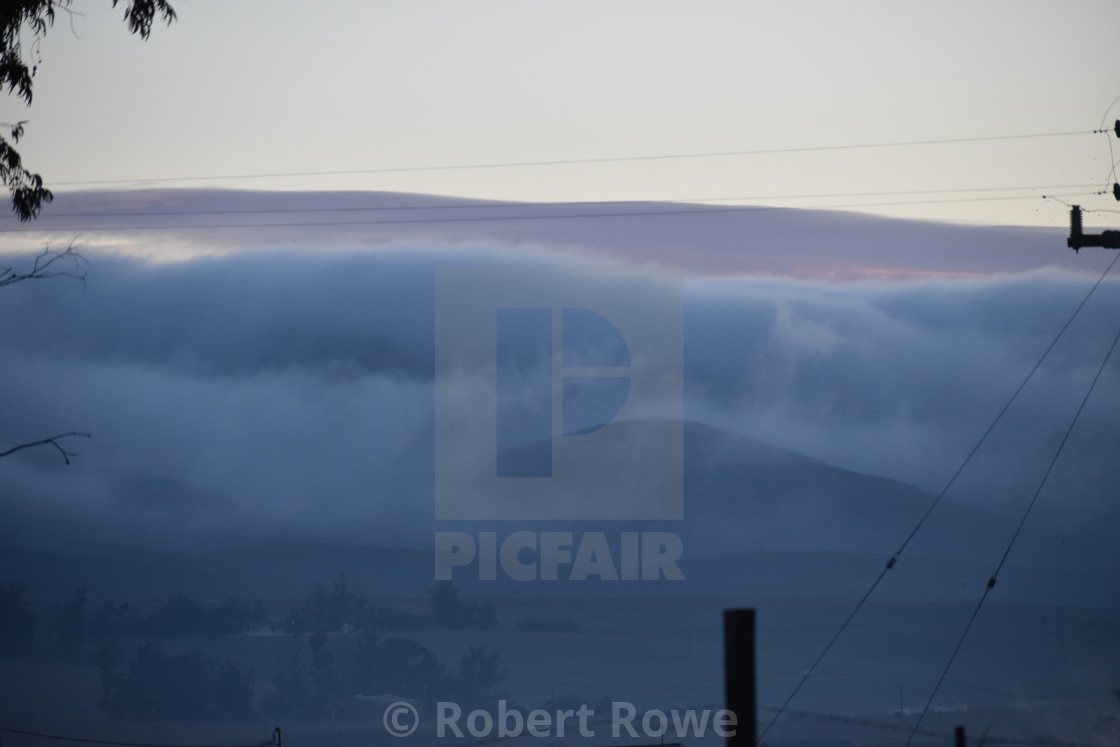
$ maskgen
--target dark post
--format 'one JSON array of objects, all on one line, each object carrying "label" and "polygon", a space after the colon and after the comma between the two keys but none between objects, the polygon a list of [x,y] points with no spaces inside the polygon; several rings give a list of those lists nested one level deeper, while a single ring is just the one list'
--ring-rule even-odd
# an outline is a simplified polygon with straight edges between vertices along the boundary
[{"label": "dark post", "polygon": [[957,725],[954,730],[954,741],[955,747],[966,747],[966,736],[965,727],[962,725]]},{"label": "dark post", "polygon": [[757,738],[755,648],[755,609],[732,609],[724,611],[724,655],[726,708],[736,715],[737,723],[734,735],[728,738],[727,747],[755,747]]}]

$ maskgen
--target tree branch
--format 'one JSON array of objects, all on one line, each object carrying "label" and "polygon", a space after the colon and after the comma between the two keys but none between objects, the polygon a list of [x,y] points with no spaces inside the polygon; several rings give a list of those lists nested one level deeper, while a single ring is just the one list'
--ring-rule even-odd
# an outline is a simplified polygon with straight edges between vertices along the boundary
[{"label": "tree branch", "polygon": [[[0,287],[28,280],[47,279],[57,277],[67,277],[79,280],[85,285],[86,275],[84,271],[79,271],[86,264],[86,259],[76,248],[77,237],[72,240],[64,251],[51,251],[49,245],[45,246],[43,252],[37,256],[31,269],[25,273],[17,273],[10,267],[0,269]],[[58,263],[69,264],[73,269],[62,269]]]},{"label": "tree branch", "polygon": [[[57,9],[67,13],[75,37],[74,17],[81,14],[70,7],[74,0],[1,0],[0,5],[0,94],[15,95],[30,107],[32,102],[34,77],[40,62],[40,43],[54,23]],[[22,222],[36,218],[43,203],[52,201],[54,195],[44,185],[41,175],[33,173],[24,167],[19,153],[0,135],[0,181],[11,193],[12,208]],[[129,32],[147,40],[157,19],[169,25],[178,17],[168,0],[112,0],[112,8],[123,4],[123,17]],[[25,25],[33,39],[25,61],[21,38]],[[22,135],[22,122],[11,129],[12,143],[17,142]]]},{"label": "tree branch", "polygon": [[63,457],[67,465],[71,464],[70,457],[77,456],[77,453],[68,451],[59,443],[59,440],[70,437],[81,437],[92,438],[91,434],[80,432],[68,432],[37,441],[21,444],[0,453],[0,458],[5,457],[24,449],[46,445],[54,446],[60,453]]}]

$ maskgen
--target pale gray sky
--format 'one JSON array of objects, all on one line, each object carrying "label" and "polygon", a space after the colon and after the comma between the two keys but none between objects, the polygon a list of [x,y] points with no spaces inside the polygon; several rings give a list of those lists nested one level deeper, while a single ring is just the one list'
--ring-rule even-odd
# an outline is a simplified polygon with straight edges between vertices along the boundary
[{"label": "pale gray sky", "polygon": [[[1104,134],[943,145],[560,166],[157,182],[162,178],[473,164],[735,151],[1093,130],[1120,90],[1116,69],[1116,29],[1120,28],[1120,4],[1113,2],[870,3],[652,2],[335,2],[326,7],[292,0],[177,0],[178,23],[156,28],[147,44],[131,37],[109,3],[77,0],[72,25],[64,13],[43,43],[32,108],[5,96],[0,121],[31,120],[21,147],[25,158],[59,193],[84,180],[146,180],[97,187],[210,186],[289,190],[378,190],[535,201],[755,197],[742,203],[818,206],[1092,192],[1082,184],[1106,185],[1110,155]],[[1059,226],[1068,220],[1064,206],[1037,198],[862,207],[888,215],[988,223]],[[765,196],[1046,186],[1046,190],[769,199]],[[1110,196],[1077,196],[1086,207],[1119,208]],[[1087,221],[1098,226],[1114,216],[1101,214]]]}]

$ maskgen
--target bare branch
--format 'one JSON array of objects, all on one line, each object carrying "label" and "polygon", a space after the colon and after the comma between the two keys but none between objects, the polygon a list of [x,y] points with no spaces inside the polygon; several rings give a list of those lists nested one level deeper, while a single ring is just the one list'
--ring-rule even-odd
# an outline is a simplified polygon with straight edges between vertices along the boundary
[{"label": "bare branch", "polygon": [[76,452],[67,451],[58,441],[62,439],[72,437],[79,437],[92,438],[91,434],[80,432],[70,432],[37,441],[30,442],[18,445],[0,453],[0,458],[5,457],[24,449],[40,446],[50,445],[56,448],[63,457],[68,466],[71,462],[70,457],[77,456]]},{"label": "bare branch", "polygon": [[74,20],[76,16],[84,17],[84,13],[77,11],[64,5],[60,8],[67,13],[69,17],[70,27],[72,33],[74,37],[80,39],[80,37],[76,29]]},{"label": "bare branch", "polygon": [[[86,275],[84,267],[87,261],[76,247],[77,237],[74,238],[64,251],[52,251],[48,244],[36,258],[30,271],[23,273],[17,273],[10,267],[0,269],[0,287],[28,280],[35,280],[59,277],[66,277],[79,280],[85,285]],[[71,269],[65,269],[68,265]]]},{"label": "bare branch", "polygon": [[[30,270],[23,273],[17,273],[11,267],[0,269],[0,287],[28,280],[47,279],[57,277],[66,277],[81,280],[84,286],[86,276],[84,270],[85,259],[76,248],[77,237],[74,238],[64,251],[53,251],[45,244],[43,251],[36,257]],[[0,459],[24,449],[46,445],[53,446],[62,456],[68,466],[71,462],[70,458],[77,455],[63,447],[59,440],[72,437],[92,438],[90,433],[72,431],[44,439],[18,445],[0,453]]]}]

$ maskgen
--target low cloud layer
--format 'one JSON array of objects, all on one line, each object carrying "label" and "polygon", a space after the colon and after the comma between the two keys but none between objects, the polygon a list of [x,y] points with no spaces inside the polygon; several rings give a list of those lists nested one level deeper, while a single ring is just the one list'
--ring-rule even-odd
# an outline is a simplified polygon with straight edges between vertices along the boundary
[{"label": "low cloud layer", "polygon": [[[448,249],[419,243],[374,251],[255,251],[158,264],[94,251],[86,286],[63,279],[9,286],[0,293],[4,388],[0,402],[0,444],[11,445],[71,430],[90,431],[94,439],[69,442],[80,455],[70,468],[48,447],[0,460],[9,543],[61,546],[85,538],[189,547],[216,540],[287,536],[380,545],[428,547],[433,526],[434,280],[437,264],[509,262],[508,244]],[[1091,276],[1050,269],[991,276],[846,282],[771,276],[707,277],[704,272],[686,273],[684,289],[685,416],[854,470],[940,490],[1087,292]],[[1113,337],[1120,307],[1120,283],[1108,279],[1099,289],[949,495],[957,503],[1012,518],[1028,501]],[[1078,524],[1114,520],[1120,413],[1120,371],[1115,360],[1106,368],[1040,500],[1039,512]],[[521,247],[520,262],[585,261],[582,254]],[[1115,553],[1089,548],[1096,559],[1120,565]]]}]

